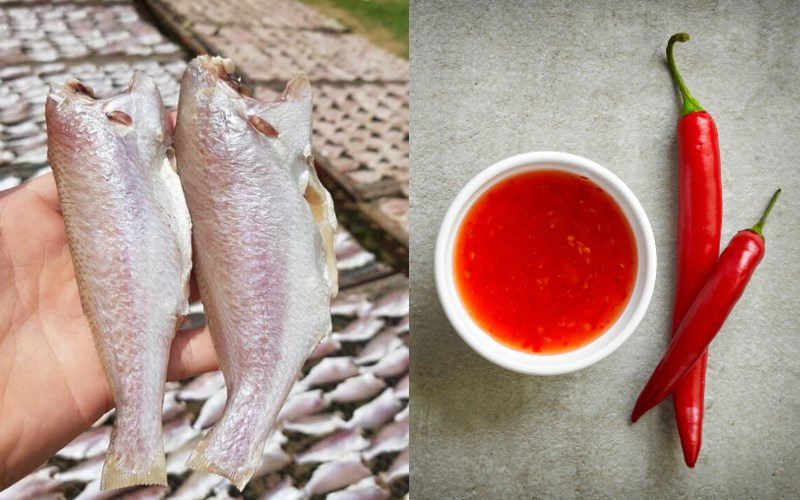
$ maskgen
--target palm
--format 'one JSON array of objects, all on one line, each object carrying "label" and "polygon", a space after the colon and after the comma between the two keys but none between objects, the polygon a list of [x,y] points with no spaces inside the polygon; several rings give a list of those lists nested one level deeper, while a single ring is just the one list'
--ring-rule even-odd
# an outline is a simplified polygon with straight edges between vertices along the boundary
[{"label": "palm", "polygon": [[[37,466],[89,426],[113,406],[113,398],[100,361],[96,353],[88,323],[82,311],[74,270],[52,175],[45,175],[0,197],[0,490]],[[173,344],[169,371],[170,379],[181,378],[214,368],[215,362],[208,334],[195,330],[181,333]]]}]

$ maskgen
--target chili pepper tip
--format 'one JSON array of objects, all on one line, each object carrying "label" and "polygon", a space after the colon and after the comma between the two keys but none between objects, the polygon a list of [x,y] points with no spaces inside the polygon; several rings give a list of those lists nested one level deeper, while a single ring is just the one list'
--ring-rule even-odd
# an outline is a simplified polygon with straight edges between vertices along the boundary
[{"label": "chili pepper tip", "polygon": [[775,192],[771,198],[769,203],[762,215],[761,219],[753,226],[749,229],[759,235],[763,240],[764,238],[762,231],[768,216],[776,202],[781,192],[781,188],[778,188]]}]

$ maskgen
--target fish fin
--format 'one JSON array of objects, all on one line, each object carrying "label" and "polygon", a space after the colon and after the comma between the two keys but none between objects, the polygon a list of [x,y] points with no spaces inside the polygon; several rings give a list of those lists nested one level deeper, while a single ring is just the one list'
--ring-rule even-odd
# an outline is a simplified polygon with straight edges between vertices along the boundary
[{"label": "fish fin", "polygon": [[159,196],[164,198],[163,203],[172,208],[166,212],[173,215],[169,217],[169,223],[174,235],[181,254],[182,270],[181,278],[183,286],[181,298],[177,313],[183,315],[187,315],[189,310],[189,280],[192,267],[192,252],[191,231],[192,225],[179,176],[175,170],[174,155],[168,154],[163,161],[158,174],[165,188],[163,192],[159,192]]},{"label": "fish fin", "polygon": [[151,463],[139,470],[133,471],[123,465],[122,461],[116,452],[111,447],[107,453],[103,469],[101,481],[101,489],[103,491],[140,485],[167,485],[166,466],[166,461],[163,453],[156,455],[152,458]]},{"label": "fish fin", "polygon": [[320,233],[326,266],[326,277],[331,290],[331,297],[335,297],[338,293],[338,271],[336,263],[335,244],[335,237],[338,224],[331,195],[322,184],[318,177],[310,153],[307,164],[308,174],[308,181],[304,196],[310,207]]},{"label": "fish fin", "polygon": [[205,437],[202,438],[193,451],[187,460],[186,464],[190,469],[201,472],[208,472],[216,474],[227,479],[241,492],[250,480],[255,470],[255,464],[248,465],[240,468],[231,467],[222,460],[218,460],[211,456],[211,450],[219,448],[208,443],[211,433]]}]

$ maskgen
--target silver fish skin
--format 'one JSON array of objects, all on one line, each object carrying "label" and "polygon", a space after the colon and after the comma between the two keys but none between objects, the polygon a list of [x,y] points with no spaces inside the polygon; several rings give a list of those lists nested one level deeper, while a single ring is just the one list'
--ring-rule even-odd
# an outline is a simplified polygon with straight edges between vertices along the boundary
[{"label": "silver fish skin", "polygon": [[83,309],[91,328],[95,345],[106,372],[116,402],[116,419],[103,469],[101,487],[105,490],[143,484],[167,484],[161,422],[165,377],[170,345],[182,316],[188,310],[188,280],[191,267],[191,224],[177,174],[170,159],[171,137],[158,88],[150,77],[137,71],[125,92],[106,99],[94,99],[91,90],[74,79],[52,87],[45,108],[48,137],[48,157],[54,173]]},{"label": "silver fish skin", "polygon": [[221,474],[242,490],[260,463],[264,443],[303,364],[319,341],[331,330],[330,300],[338,288],[333,242],[337,225],[331,198],[316,176],[311,156],[311,86],[305,77],[294,78],[276,101],[264,102],[242,95],[231,60],[201,55],[190,63],[182,79],[175,139],[178,166],[192,219],[198,282],[216,352],[226,382],[228,397],[222,417],[197,446],[187,463],[191,468]]}]

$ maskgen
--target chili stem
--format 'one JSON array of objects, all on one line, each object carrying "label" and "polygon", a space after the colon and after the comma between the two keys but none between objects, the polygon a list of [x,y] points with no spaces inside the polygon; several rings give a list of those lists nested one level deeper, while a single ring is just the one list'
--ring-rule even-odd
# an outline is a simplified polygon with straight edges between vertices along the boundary
[{"label": "chili stem", "polygon": [[684,82],[676,66],[673,54],[673,47],[676,42],[687,42],[690,38],[687,33],[678,33],[669,38],[667,49],[667,58],[674,79],[683,97],[683,108],[681,113],[683,117],[689,113],[705,111],[702,107],[689,91]]},{"label": "chili stem", "polygon": [[764,226],[766,222],[768,216],[776,202],[782,190],[779,187],[773,195],[768,205],[763,213],[761,218],[758,223],[753,226],[750,230],[756,233],[764,239],[762,232]]}]

